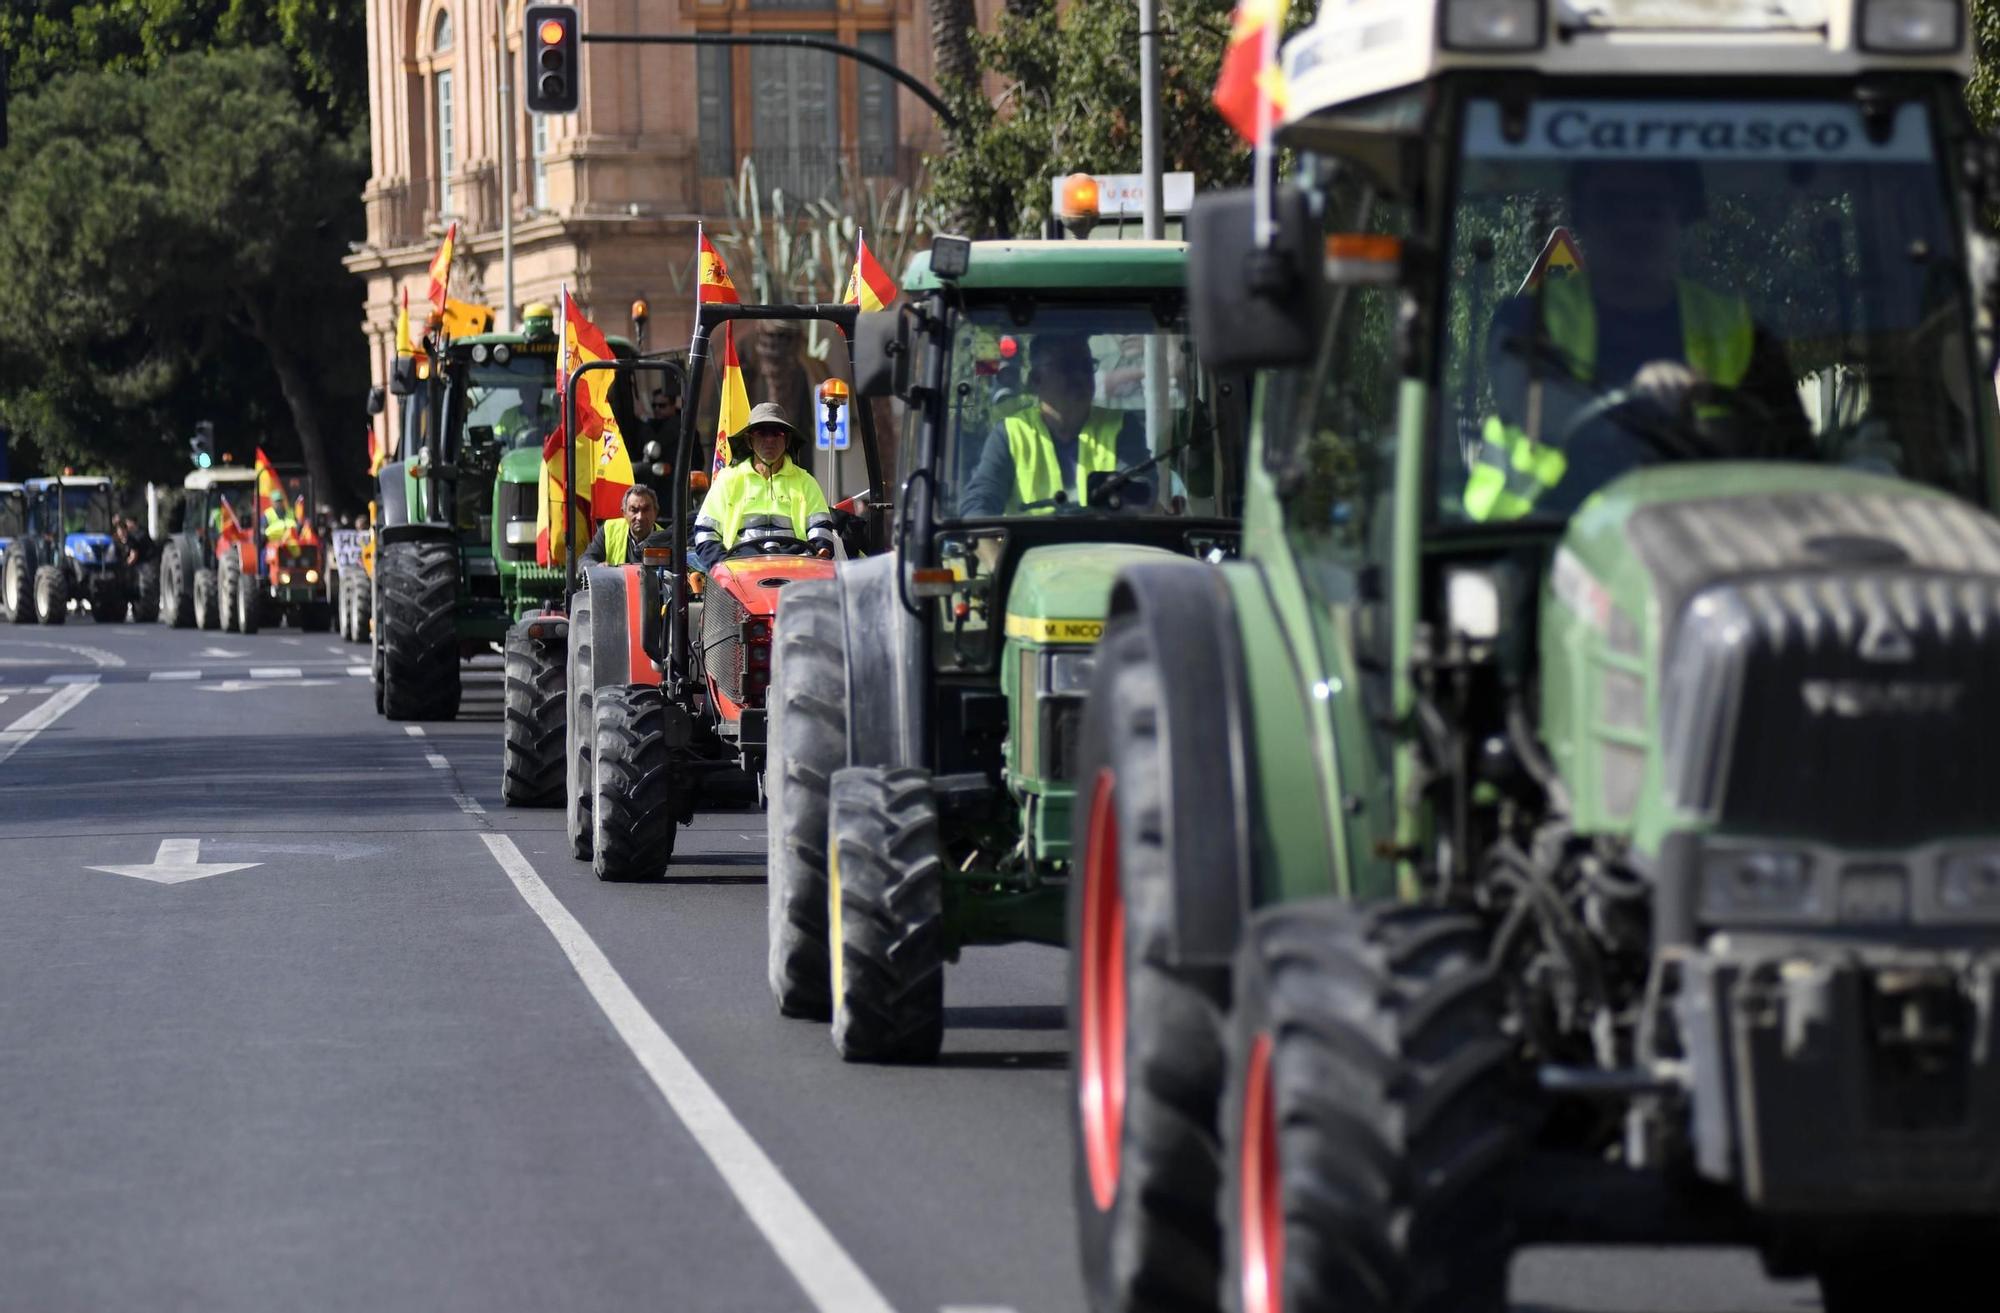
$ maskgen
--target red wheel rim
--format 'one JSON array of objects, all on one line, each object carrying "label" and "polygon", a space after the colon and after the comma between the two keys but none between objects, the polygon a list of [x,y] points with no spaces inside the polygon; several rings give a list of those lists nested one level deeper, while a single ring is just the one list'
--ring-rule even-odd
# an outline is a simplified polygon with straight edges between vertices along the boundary
[{"label": "red wheel rim", "polygon": [[1244,1313],[1281,1313],[1284,1233],[1279,1194],[1274,1102],[1270,1085],[1271,1041],[1268,1034],[1259,1034],[1253,1044],[1245,1079],[1245,1094],[1239,1168],[1239,1230],[1243,1239],[1240,1277]]},{"label": "red wheel rim", "polygon": [[1083,865],[1084,897],[1080,951],[1081,1009],[1080,1098],[1083,1148],[1093,1199],[1100,1212],[1110,1209],[1118,1188],[1126,1082],[1125,915],[1119,883],[1119,832],[1115,802],[1115,777],[1108,767],[1097,774],[1091,797]]}]

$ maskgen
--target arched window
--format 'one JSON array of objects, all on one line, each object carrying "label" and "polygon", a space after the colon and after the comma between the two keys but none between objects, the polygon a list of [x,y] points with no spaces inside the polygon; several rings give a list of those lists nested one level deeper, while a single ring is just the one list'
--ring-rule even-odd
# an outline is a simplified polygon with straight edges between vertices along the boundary
[{"label": "arched window", "polygon": [[432,44],[432,54],[443,54],[452,50],[453,32],[449,10],[440,10],[435,21]]},{"label": "arched window", "polygon": [[457,99],[454,73],[449,56],[453,46],[454,34],[450,11],[440,8],[432,26],[431,56],[433,63],[433,106],[435,118],[437,212],[441,217],[453,212],[452,177],[456,167],[456,109]]}]

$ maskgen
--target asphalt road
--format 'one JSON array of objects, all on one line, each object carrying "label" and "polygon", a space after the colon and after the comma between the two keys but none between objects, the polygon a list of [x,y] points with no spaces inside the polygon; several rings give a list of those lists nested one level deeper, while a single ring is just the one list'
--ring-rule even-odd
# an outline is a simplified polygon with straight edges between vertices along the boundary
[{"label": "asphalt road", "polygon": [[[506,811],[499,802],[498,665],[471,676],[460,722],[407,728],[376,717],[358,649],[317,634],[216,635],[75,621],[60,628],[0,628],[0,1309],[627,1310],[884,1313],[1068,1313],[1080,1309],[1068,1199],[1061,954],[1035,947],[970,953],[949,977],[950,1029],[940,1065],[918,1070],[843,1067],[821,1028],[776,1017],[763,981],[762,815],[706,812],[680,841],[673,878],[661,886],[602,885],[564,853],[560,813]],[[1819,1306],[1810,1285],[1766,1283],[1747,1253],[1546,1250],[1516,1264],[1516,1307],[1555,1313],[1776,1313]]]}]

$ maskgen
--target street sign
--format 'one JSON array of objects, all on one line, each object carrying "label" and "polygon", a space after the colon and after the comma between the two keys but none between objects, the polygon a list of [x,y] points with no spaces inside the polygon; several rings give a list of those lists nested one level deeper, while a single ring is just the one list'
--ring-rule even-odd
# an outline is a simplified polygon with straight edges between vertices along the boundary
[{"label": "street sign", "polygon": [[[1146,190],[1144,174],[1122,174],[1118,175],[1093,175],[1098,185],[1098,213],[1101,218],[1143,217]],[[1164,174],[1162,180],[1162,216],[1185,215],[1191,208],[1195,190],[1195,176],[1192,172],[1178,171]],[[1074,174],[1051,179],[1051,213],[1061,212],[1063,184]]]},{"label": "street sign", "polygon": [[833,418],[826,417],[826,407],[820,407],[821,416],[816,433],[816,449],[841,451],[848,450],[850,443],[849,407],[843,405],[833,408]]},{"label": "street sign", "polygon": [[161,884],[176,884],[255,867],[264,863],[203,863],[199,861],[199,839],[162,839],[153,863],[146,865],[89,866],[88,869]]}]

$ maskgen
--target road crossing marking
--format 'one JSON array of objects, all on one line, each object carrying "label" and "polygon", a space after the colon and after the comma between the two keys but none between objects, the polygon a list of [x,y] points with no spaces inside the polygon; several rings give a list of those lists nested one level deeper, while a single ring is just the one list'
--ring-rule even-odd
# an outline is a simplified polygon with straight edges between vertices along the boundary
[{"label": "road crossing marking", "polygon": [[351,666],[346,669],[347,676],[354,677],[367,678],[371,676],[372,672],[368,666]]},{"label": "road crossing marking", "polygon": [[47,677],[45,682],[49,685],[71,685],[94,684],[100,682],[100,674],[93,672],[83,673],[72,672],[54,674]]},{"label": "road crossing marking", "polygon": [[198,670],[162,670],[151,672],[148,677],[149,682],[193,681],[201,678],[202,672]]},{"label": "road crossing marking", "polygon": [[758,1230],[819,1313],[894,1313],[891,1306],[636,996],[600,948],[540,878],[509,836],[487,833],[480,837],[525,901],[552,934],[595,1001],[694,1140],[700,1146]]},{"label": "road crossing marking", "polygon": [[407,735],[411,737],[420,738],[424,737],[425,732],[421,726],[413,725],[406,725],[404,728]]},{"label": "road crossing marking", "polygon": [[449,768],[449,761],[441,754],[434,752],[426,752],[426,759],[432,768],[443,770]]},{"label": "road crossing marking", "polygon": [[49,689],[45,686],[37,685],[14,685],[12,686],[0,686],[0,695],[19,695],[28,696],[48,693]]},{"label": "road crossing marking", "polygon": [[39,734],[87,697],[98,685],[94,683],[76,683],[65,686],[0,732],[0,765],[4,763]]},{"label": "road crossing marking", "polygon": [[302,677],[302,670],[297,667],[252,667],[249,672],[250,677],[256,679],[297,679]]}]

